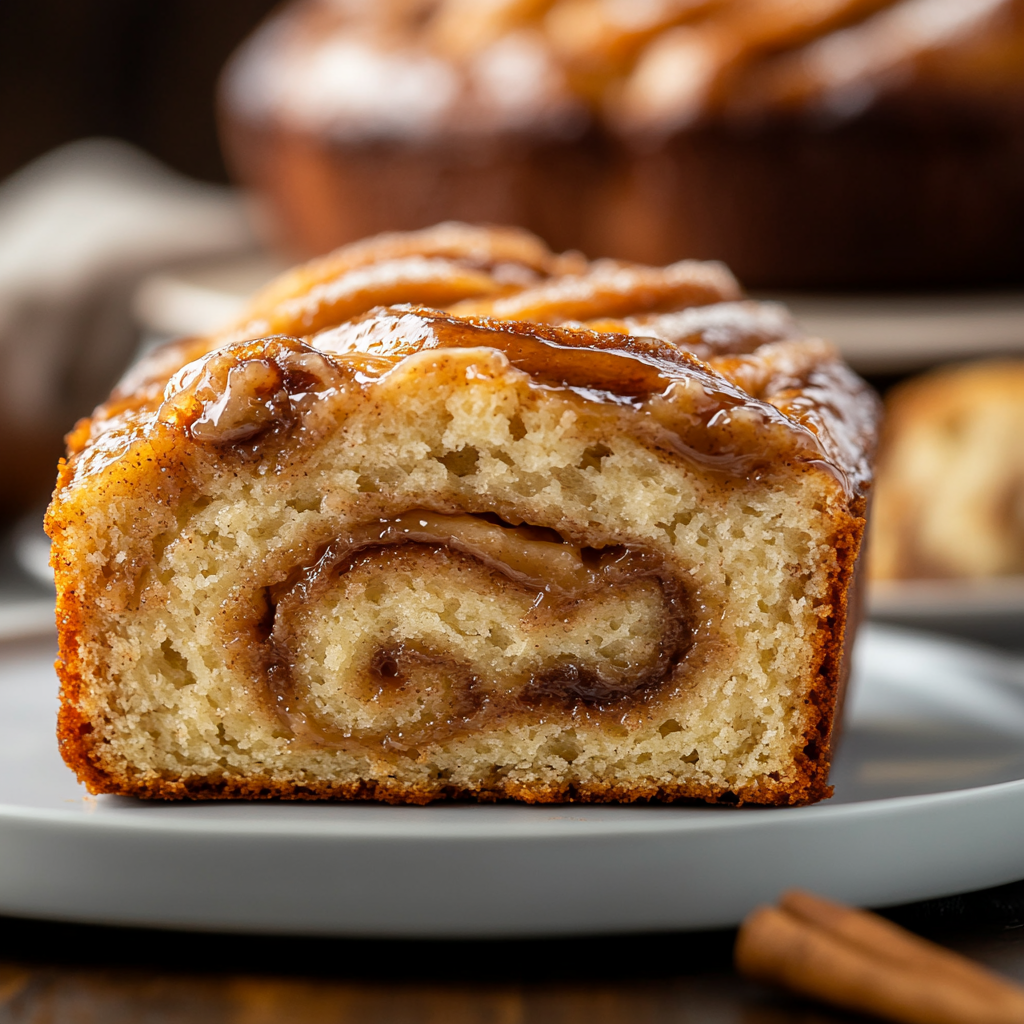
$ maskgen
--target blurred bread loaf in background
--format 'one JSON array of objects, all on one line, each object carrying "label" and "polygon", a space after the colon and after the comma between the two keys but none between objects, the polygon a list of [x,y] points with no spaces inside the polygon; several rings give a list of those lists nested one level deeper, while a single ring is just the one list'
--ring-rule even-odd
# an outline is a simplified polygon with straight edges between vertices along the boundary
[{"label": "blurred bread loaf in background", "polygon": [[140,335],[132,310],[132,297],[141,280],[155,269],[179,260],[241,251],[253,244],[252,229],[240,198],[223,186],[205,184],[180,176],[130,144],[115,139],[90,139],[60,147],[24,168],[0,186],[0,358],[5,369],[0,380],[0,431],[6,441],[0,451],[0,517],[25,510],[44,500],[52,486],[53,467],[62,450],[63,436],[77,417],[100,402],[136,351]]},{"label": "blurred bread loaf in background", "polygon": [[976,578],[1024,573],[1024,360],[992,360],[940,368],[899,385],[888,394],[886,420],[878,466],[869,557],[870,576],[878,579],[963,577]]},{"label": "blurred bread loaf in background", "polygon": [[724,259],[752,287],[851,288],[992,285],[1024,282],[1024,6],[1017,0],[627,0],[295,0],[274,13],[238,51],[221,79],[222,133],[229,165],[267,204],[282,243],[306,255],[382,230],[418,228],[446,218],[522,224],[556,247],[659,264],[685,257]]}]

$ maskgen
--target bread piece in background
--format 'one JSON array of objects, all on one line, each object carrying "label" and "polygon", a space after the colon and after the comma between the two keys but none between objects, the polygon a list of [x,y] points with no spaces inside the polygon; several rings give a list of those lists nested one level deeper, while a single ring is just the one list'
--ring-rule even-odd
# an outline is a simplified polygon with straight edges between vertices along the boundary
[{"label": "bread piece in background", "polygon": [[874,579],[979,578],[1024,573],[1024,360],[1000,359],[939,368],[900,385],[890,393],[878,467],[869,553],[869,573]]}]

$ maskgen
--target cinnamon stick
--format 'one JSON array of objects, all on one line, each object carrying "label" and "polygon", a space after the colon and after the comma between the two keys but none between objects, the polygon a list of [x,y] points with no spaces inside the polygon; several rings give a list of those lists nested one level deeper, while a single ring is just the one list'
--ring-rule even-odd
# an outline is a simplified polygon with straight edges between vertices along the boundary
[{"label": "cinnamon stick", "polygon": [[876,915],[842,906],[804,892],[792,891],[782,898],[780,908],[760,908],[749,915],[740,929],[735,954],[739,972],[845,1008],[872,1013],[889,1020],[909,1024],[1024,1024],[1024,991],[970,961],[910,933]]},{"label": "cinnamon stick", "polygon": [[994,984],[1024,1012],[1024,991],[976,963],[916,935],[878,915],[849,907],[801,890],[789,890],[780,898],[780,908],[804,921],[845,940],[880,959],[911,969],[938,972],[960,979],[966,984],[990,992]]}]

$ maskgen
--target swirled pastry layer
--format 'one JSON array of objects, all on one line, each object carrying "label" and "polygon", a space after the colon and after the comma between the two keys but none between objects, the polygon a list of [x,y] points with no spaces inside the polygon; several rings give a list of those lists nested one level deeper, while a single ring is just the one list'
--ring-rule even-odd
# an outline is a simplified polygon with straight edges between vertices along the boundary
[{"label": "swirled pastry layer", "polygon": [[363,242],[287,275],[256,298],[244,318],[215,337],[181,341],[152,355],[73,433],[48,520],[58,581],[64,755],[93,790],[165,797],[363,797],[420,802],[450,795],[531,800],[681,798],[778,803],[806,802],[825,794],[852,576],[862,530],[876,415],[875,399],[824,342],[805,338],[781,308],[746,302],[724,267],[694,262],[656,268],[554,255],[522,232],[444,225],[430,231]]}]

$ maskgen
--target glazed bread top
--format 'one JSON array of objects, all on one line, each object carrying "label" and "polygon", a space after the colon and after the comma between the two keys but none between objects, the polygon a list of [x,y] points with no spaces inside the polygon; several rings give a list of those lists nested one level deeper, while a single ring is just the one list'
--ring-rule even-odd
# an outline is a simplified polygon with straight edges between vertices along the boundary
[{"label": "glazed bread top", "polygon": [[105,404],[72,431],[59,488],[90,485],[120,465],[130,474],[137,440],[163,437],[174,447],[246,447],[261,456],[287,450],[292,458],[344,420],[349,397],[393,373],[415,376],[436,349],[469,349],[481,352],[480,371],[493,359],[527,375],[533,387],[572,390],[653,448],[680,457],[729,486],[791,472],[823,471],[833,477],[855,515],[862,515],[874,447],[878,400],[827,342],[806,337],[781,306],[744,300],[734,277],[721,264],[687,261],[660,268],[551,252],[526,231],[448,223],[418,232],[386,234],[345,247],[285,274],[258,294],[240,320],[219,334],[175,342],[152,353],[128,373]]},{"label": "glazed bread top", "polygon": [[581,133],[595,114],[624,135],[668,133],[710,120],[802,112],[834,119],[855,115],[886,94],[905,92],[954,104],[975,102],[1020,110],[1024,100],[1024,2],[1016,0],[487,0],[298,0],[271,18],[241,49],[226,70],[223,96],[233,115],[346,140],[429,137],[520,130],[563,136]]}]

